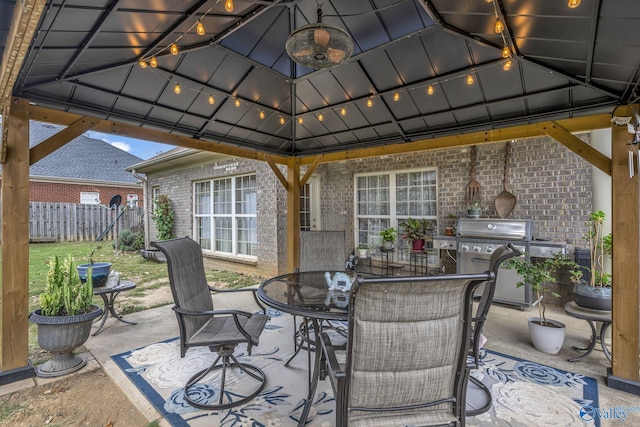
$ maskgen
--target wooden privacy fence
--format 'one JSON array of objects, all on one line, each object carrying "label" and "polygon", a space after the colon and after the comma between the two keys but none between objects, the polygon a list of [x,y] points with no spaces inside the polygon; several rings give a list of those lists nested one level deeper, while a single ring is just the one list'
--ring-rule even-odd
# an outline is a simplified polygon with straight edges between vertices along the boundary
[{"label": "wooden privacy fence", "polygon": [[[115,240],[116,232],[143,224],[144,209],[140,207],[121,206],[117,211],[98,205],[40,202],[30,202],[29,229],[30,242],[55,241],[95,241],[100,238],[104,240]],[[117,225],[113,224],[118,213]]]}]

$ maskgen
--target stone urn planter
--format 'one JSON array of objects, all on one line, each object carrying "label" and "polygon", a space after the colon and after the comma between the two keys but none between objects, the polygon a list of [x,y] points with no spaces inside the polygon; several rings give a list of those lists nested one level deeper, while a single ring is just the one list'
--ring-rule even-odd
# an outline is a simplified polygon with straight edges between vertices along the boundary
[{"label": "stone urn planter", "polygon": [[64,375],[78,370],[86,365],[86,360],[79,356],[72,354],[73,350],[85,343],[89,337],[93,320],[103,314],[103,309],[96,305],[91,305],[91,309],[88,313],[66,316],[43,316],[40,308],[31,313],[29,320],[38,325],[38,343],[41,348],[54,353],[54,358],[35,368],[36,375],[40,377],[54,377]]},{"label": "stone urn planter", "polygon": [[582,283],[574,285],[574,295],[576,304],[584,308],[586,308],[598,310],[611,311],[611,297],[612,287],[593,286]]}]

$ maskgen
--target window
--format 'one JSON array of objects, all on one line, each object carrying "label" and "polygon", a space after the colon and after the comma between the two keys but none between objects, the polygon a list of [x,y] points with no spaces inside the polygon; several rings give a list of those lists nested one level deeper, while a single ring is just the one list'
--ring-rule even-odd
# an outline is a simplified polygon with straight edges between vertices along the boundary
[{"label": "window", "polygon": [[235,255],[256,256],[257,246],[257,223],[256,208],[257,202],[256,175],[246,175],[199,182],[194,183],[194,235],[204,250]]},{"label": "window", "polygon": [[93,205],[100,204],[100,197],[99,192],[81,192],[80,195],[80,203],[83,204],[89,204]]},{"label": "window", "polygon": [[[355,196],[356,244],[365,243],[375,252],[381,244],[380,230],[392,227],[398,230],[398,224],[409,217],[416,218],[424,218],[437,222],[437,171],[434,167],[429,169],[401,171],[361,175],[355,176]],[[398,260],[408,260],[409,244],[400,238],[396,244]]]}]

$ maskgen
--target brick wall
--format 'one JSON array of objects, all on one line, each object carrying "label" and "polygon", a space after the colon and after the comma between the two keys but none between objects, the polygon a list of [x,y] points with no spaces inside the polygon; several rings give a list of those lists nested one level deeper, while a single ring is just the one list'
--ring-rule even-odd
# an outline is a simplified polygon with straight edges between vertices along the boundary
[{"label": "brick wall", "polygon": [[[586,230],[585,224],[591,211],[591,165],[560,144],[548,138],[536,138],[512,142],[507,189],[517,197],[517,204],[510,218],[515,219],[533,218],[536,237],[567,241],[568,253],[572,254],[575,245],[585,245],[581,238]],[[437,167],[439,191],[438,198],[439,233],[443,235],[447,214],[466,215],[465,191],[469,176],[469,147],[464,147],[384,156],[324,164],[317,168],[315,175],[320,177],[322,228],[326,230],[346,230],[348,250],[352,250],[354,245],[354,174],[380,171]],[[172,199],[176,213],[176,232],[178,236],[192,235],[192,181],[252,172],[258,175],[258,261],[254,263],[239,263],[219,258],[211,260],[220,268],[263,276],[271,276],[286,271],[286,192],[266,163],[243,159],[234,159],[148,177],[150,186],[157,186]],[[476,179],[481,185],[483,216],[497,218],[493,200],[502,190],[504,153],[505,142],[477,145]],[[570,285],[565,274],[558,286],[559,293],[565,296],[570,294]],[[152,241],[156,234],[152,224],[150,232]],[[279,167],[286,175],[286,167]],[[455,268],[449,263],[449,272]],[[578,137],[588,138],[587,134]]]},{"label": "brick wall", "polygon": [[80,203],[80,192],[97,192],[100,196],[100,202],[107,205],[113,195],[120,194],[124,204],[126,202],[128,194],[138,194],[139,206],[142,206],[143,193],[141,188],[119,187],[92,185],[86,185],[50,182],[30,181],[30,201],[41,202]]}]

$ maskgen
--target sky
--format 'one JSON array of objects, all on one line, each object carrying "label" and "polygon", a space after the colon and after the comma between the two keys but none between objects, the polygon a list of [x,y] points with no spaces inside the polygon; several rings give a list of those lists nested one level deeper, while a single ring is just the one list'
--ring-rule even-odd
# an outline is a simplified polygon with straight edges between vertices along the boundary
[{"label": "sky", "polygon": [[159,154],[175,148],[175,146],[131,138],[110,134],[105,134],[93,131],[90,131],[85,134],[91,138],[102,140],[120,149],[138,157],[144,160],[146,160]]}]

